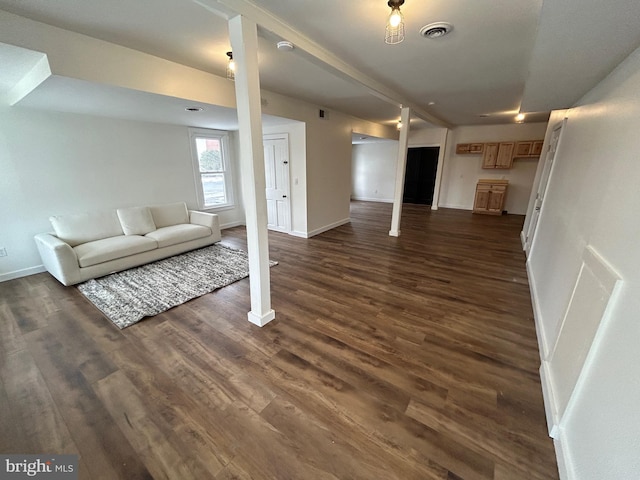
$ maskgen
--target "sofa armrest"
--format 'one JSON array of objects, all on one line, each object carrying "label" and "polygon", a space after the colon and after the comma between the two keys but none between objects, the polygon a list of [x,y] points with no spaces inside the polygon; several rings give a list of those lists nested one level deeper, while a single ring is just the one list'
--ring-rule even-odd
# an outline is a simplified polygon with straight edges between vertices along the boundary
[{"label": "sofa armrest", "polygon": [[207,227],[211,229],[213,234],[220,231],[218,215],[199,211],[189,210],[190,219],[190,223]]},{"label": "sofa armrest", "polygon": [[46,233],[37,234],[34,238],[44,266],[48,272],[66,286],[72,285],[81,281],[77,257],[72,247],[52,234]]}]

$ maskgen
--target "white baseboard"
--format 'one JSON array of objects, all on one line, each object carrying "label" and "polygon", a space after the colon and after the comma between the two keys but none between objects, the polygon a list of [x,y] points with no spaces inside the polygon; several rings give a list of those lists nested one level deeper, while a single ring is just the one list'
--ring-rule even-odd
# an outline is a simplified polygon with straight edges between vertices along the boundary
[{"label": "white baseboard", "polygon": [[447,208],[465,210],[471,211],[474,209],[473,208],[468,206],[468,205],[445,204],[439,204],[438,207],[441,208]]},{"label": "white baseboard", "polygon": [[0,274],[0,283],[11,280],[32,275],[40,273],[47,271],[42,264],[37,266],[28,268],[2,274]]},{"label": "white baseboard", "polygon": [[236,222],[231,222],[219,225],[221,230],[230,228],[238,226],[242,226],[246,224],[245,223],[241,221],[234,221]]},{"label": "white baseboard", "polygon": [[304,232],[296,231],[290,231],[289,234],[296,237],[305,238],[309,238],[308,234]]},{"label": "white baseboard", "polygon": [[559,429],[558,435],[554,440],[554,447],[556,455],[559,476],[560,480],[576,480],[575,474],[571,466],[571,460],[564,446],[566,443],[563,429]]},{"label": "white baseboard", "polygon": [[354,196],[353,195],[352,200],[360,201],[373,202],[388,203],[392,203],[394,202],[393,198],[390,199],[382,198],[366,197]]},{"label": "white baseboard", "polygon": [[549,436],[554,439],[558,437],[559,431],[559,421],[551,378],[551,373],[549,367],[549,362],[543,360],[539,370],[542,390],[545,413]]},{"label": "white baseboard", "polygon": [[327,231],[340,226],[351,222],[351,218],[347,218],[322,227],[311,231],[307,233],[307,238],[309,238]]},{"label": "white baseboard", "polygon": [[575,480],[567,466],[567,461],[566,452],[563,448],[563,431],[559,424],[558,411],[557,411],[548,359],[549,351],[544,330],[540,305],[536,287],[535,279],[532,271],[530,262],[526,261],[526,268],[530,289],[536,333],[538,342],[541,365],[539,371],[546,419],[549,435],[554,441],[554,445],[559,472],[561,480]]},{"label": "white baseboard", "polygon": [[525,264],[529,284],[536,331],[541,360],[542,361],[548,358],[549,350],[542,320],[541,308],[539,302],[539,298],[537,291],[535,279],[531,267],[530,261],[528,259]]}]

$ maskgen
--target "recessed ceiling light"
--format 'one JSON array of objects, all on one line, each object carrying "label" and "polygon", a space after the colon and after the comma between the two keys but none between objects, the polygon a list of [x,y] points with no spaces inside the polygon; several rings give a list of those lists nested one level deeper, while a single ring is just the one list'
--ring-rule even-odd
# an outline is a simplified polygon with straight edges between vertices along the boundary
[{"label": "recessed ceiling light", "polygon": [[423,26],[420,30],[420,35],[426,38],[433,39],[439,38],[448,34],[453,30],[453,25],[445,22],[436,22]]},{"label": "recessed ceiling light", "polygon": [[519,113],[515,118],[516,122],[523,122],[525,118],[525,114],[523,113]]},{"label": "recessed ceiling light", "polygon": [[435,102],[433,101],[431,101],[427,103],[429,104],[427,105],[431,106],[435,105]]},{"label": "recessed ceiling light", "polygon": [[185,110],[191,112],[198,112],[203,111],[203,108],[199,107],[186,107]]},{"label": "recessed ceiling light", "polygon": [[482,114],[478,114],[478,117],[485,118],[491,117],[490,116],[490,114],[484,113]]},{"label": "recessed ceiling light", "polygon": [[286,41],[278,41],[276,45],[278,50],[285,51],[290,51],[294,49],[294,46],[292,42]]}]

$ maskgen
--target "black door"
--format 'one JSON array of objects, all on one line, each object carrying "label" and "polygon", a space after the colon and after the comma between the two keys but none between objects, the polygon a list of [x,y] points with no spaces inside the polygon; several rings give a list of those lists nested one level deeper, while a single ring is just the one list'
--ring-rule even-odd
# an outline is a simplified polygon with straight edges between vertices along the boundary
[{"label": "black door", "polygon": [[404,188],[403,202],[408,203],[432,205],[435,184],[435,181],[439,151],[439,147],[417,147],[408,149],[406,170]]}]

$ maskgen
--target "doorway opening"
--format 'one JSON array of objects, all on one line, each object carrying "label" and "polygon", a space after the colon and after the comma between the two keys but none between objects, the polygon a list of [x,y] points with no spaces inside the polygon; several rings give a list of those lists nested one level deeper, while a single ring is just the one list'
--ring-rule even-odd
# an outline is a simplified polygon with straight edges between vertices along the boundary
[{"label": "doorway opening", "polygon": [[436,180],[436,176],[439,152],[439,147],[410,147],[408,149],[405,178],[404,186],[403,203],[407,203],[427,205],[432,205]]}]

